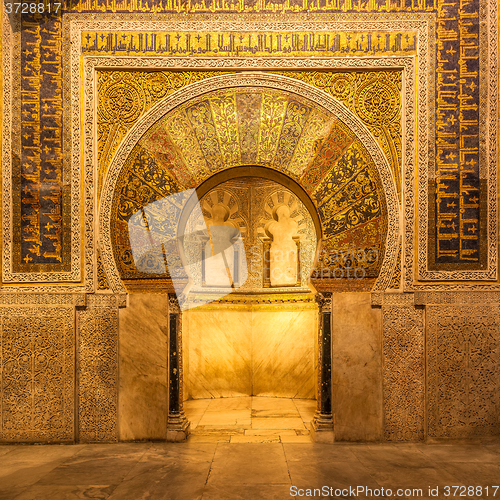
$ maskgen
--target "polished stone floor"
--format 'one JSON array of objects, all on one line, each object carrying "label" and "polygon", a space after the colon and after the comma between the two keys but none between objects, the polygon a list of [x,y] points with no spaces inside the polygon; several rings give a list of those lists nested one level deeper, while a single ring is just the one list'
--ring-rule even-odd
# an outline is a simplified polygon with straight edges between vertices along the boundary
[{"label": "polished stone floor", "polygon": [[[500,492],[493,488],[500,483],[500,443],[468,445],[382,444],[346,444],[322,445],[310,443],[260,443],[188,442],[184,443],[125,443],[105,445],[32,445],[0,446],[0,500],[47,500],[105,499],[114,500],[260,500],[296,498],[310,498],[315,488],[333,488],[332,498],[459,498],[459,494],[465,492],[460,498],[500,498]],[[445,486],[482,486],[482,495],[459,489],[447,496]],[[371,488],[371,496],[358,492],[357,487]],[[381,495],[381,487],[391,489],[393,496]],[[422,496],[413,495],[413,489],[422,489]],[[438,495],[429,497],[429,487]],[[317,493],[315,498],[328,498]],[[400,488],[403,496],[396,496]]]},{"label": "polished stone floor", "polygon": [[263,397],[239,397],[235,398],[207,399],[188,400],[184,404],[185,413],[191,423],[191,433],[190,442],[217,442],[248,443],[293,442],[310,443],[309,426],[316,409],[316,400]]}]

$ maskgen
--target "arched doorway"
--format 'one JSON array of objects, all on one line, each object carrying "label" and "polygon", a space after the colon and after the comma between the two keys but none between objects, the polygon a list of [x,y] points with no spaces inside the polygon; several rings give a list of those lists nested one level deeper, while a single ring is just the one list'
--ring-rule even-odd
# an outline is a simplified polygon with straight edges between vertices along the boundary
[{"label": "arched doorway", "polygon": [[[195,189],[216,174],[229,172],[247,163],[272,170],[303,190],[317,215],[315,230],[321,234],[323,251],[316,262],[321,272],[315,276],[325,291],[340,277],[332,273],[338,268],[343,273],[354,265],[360,268],[368,286],[384,287],[391,276],[391,267],[397,256],[398,206],[394,182],[388,165],[379,147],[363,125],[345,108],[332,98],[308,85],[281,76],[264,74],[236,74],[216,77],[191,85],[167,98],[152,109],[133,128],[118,150],[107,173],[102,192],[99,216],[100,247],[104,266],[111,288],[116,291],[125,291],[141,280],[156,286],[161,283],[173,292],[172,279],[164,265],[166,252],[157,252],[149,270],[137,267],[130,244],[130,236],[135,220],[144,225],[134,214],[140,214],[146,206],[171,196]],[[178,344],[170,342],[170,350],[179,356],[181,351],[180,314],[172,300],[170,335]],[[179,221],[184,207],[172,203],[165,213]],[[182,359],[170,360],[176,372],[177,383],[181,383]],[[327,376],[328,369],[322,361],[320,348],[320,378]],[[182,391],[177,390],[178,406],[182,404]],[[339,249],[347,252],[342,255],[348,259],[339,261]],[[350,251],[354,243],[362,255]],[[366,258],[367,252],[378,257],[371,260]]]},{"label": "arched doorway", "polygon": [[[307,439],[308,429],[316,404],[318,308],[308,283],[316,252],[317,240],[313,218],[299,196],[272,178],[278,177],[269,169],[243,167],[227,171],[235,177],[217,184],[217,175],[212,178],[211,189],[199,188],[201,212],[191,213],[183,233],[190,236],[184,242],[189,261],[195,263],[192,267],[192,281],[187,300],[203,305],[183,311],[182,326],[185,413],[191,423],[191,431],[199,440],[204,436],[213,439],[214,435],[237,442],[265,440]],[[209,259],[202,258],[210,252],[208,235],[203,238],[196,231],[202,217],[210,227],[218,208],[226,214],[223,228],[237,228],[242,236],[241,248],[226,250],[226,262],[233,281],[233,289],[228,290],[225,269],[221,269],[222,280],[210,273]],[[280,266],[272,266],[270,255],[273,238],[269,228],[279,224],[277,213],[281,207],[287,207],[289,223],[284,224],[286,233],[289,225],[294,233],[287,236],[295,247],[291,264],[277,255],[285,268],[296,273],[288,283]],[[225,295],[211,302],[211,295],[220,292]],[[237,175],[246,173],[260,173],[261,177]]]}]

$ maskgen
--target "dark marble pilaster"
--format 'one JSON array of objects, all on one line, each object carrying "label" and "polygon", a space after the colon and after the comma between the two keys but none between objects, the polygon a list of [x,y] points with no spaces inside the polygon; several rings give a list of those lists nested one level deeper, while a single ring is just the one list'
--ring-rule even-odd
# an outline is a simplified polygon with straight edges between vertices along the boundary
[{"label": "dark marble pilaster", "polygon": [[182,338],[181,313],[175,294],[169,294],[169,396],[169,406],[167,424],[167,441],[174,442],[182,441],[186,439],[189,433],[190,422],[186,418],[183,409],[182,384]]},{"label": "dark marble pilaster", "polygon": [[329,443],[333,443],[334,439],[334,428],[332,410],[332,372],[331,368],[332,360],[332,337],[331,333],[332,297],[332,293],[326,292],[317,294],[316,299],[319,305],[319,316],[320,314],[318,346],[319,347],[318,368],[318,380],[317,411],[311,423],[311,434],[315,442]]}]

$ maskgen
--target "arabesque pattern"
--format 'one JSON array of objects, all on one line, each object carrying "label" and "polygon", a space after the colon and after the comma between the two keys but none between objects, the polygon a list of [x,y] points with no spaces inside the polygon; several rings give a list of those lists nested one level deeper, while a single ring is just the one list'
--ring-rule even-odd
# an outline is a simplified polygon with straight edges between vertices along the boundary
[{"label": "arabesque pattern", "polygon": [[401,193],[402,147],[401,110],[402,70],[365,71],[336,72],[332,71],[281,71],[276,73],[286,76],[299,79],[321,89],[330,94],[348,107],[369,129],[381,146],[389,161],[396,183],[398,193]]},{"label": "arabesque pattern", "polygon": [[[351,252],[359,257],[353,267],[363,267],[363,276],[372,278],[377,276],[383,259],[387,229],[387,212],[382,184],[376,167],[368,151],[345,123],[313,102],[289,92],[268,88],[241,87],[210,92],[177,107],[160,119],[143,137],[130,156],[120,174],[112,211],[112,226],[115,257],[122,279],[147,277],[135,269],[128,239],[128,221],[131,215],[147,204],[173,194],[198,185],[212,174],[225,169],[244,164],[245,159],[256,159],[251,163],[286,173],[302,186],[316,204],[323,226],[324,253],[319,263],[326,278],[340,263],[326,257],[326,252]],[[174,223],[176,214],[173,208],[168,214]],[[261,105],[249,113],[250,103]],[[343,262],[341,266],[350,267],[353,261]],[[240,133],[243,122],[248,133]],[[155,262],[151,271],[159,268]]]},{"label": "arabesque pattern", "polygon": [[[151,71],[128,71],[99,71],[97,80],[98,92],[97,117],[98,121],[98,182],[99,192],[110,160],[119,144],[130,128],[138,119],[145,112],[162,99],[176,90],[193,82],[219,74],[224,73],[219,71]],[[168,147],[163,150],[169,151]]]}]

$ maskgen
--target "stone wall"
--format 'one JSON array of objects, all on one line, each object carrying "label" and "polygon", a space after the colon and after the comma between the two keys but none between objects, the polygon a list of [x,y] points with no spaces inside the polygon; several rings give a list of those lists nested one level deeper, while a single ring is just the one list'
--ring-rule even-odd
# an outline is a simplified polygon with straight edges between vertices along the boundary
[{"label": "stone wall", "polygon": [[118,415],[119,439],[124,441],[146,439],[164,439],[166,434],[168,399],[167,362],[168,348],[168,294],[131,294],[128,298],[128,306],[119,312],[119,388],[120,394]]},{"label": "stone wall", "polygon": [[[333,407],[336,441],[429,441],[453,439],[484,439],[500,435],[500,307],[496,292],[456,293],[375,294],[357,292],[332,294],[332,356]],[[129,294],[126,308],[122,297],[111,295],[1,293],[0,298],[0,442],[105,442],[165,438],[168,407],[167,357],[168,297],[163,294]],[[197,325],[186,320],[185,350],[194,339],[192,329]],[[271,311],[254,311],[263,320],[267,325]],[[262,352],[279,352],[276,346],[266,346]],[[290,353],[282,350],[278,355],[283,359],[290,359]]]},{"label": "stone wall", "polygon": [[339,441],[379,441],[382,436],[382,392],[380,311],[371,307],[370,293],[354,292],[350,293],[334,293],[332,297],[332,360],[333,406],[335,433],[335,439]]},{"label": "stone wall", "polygon": [[185,398],[233,397],[247,395],[281,397],[316,398],[316,375],[317,307],[314,302],[298,302],[292,305],[285,305],[278,303],[258,304],[256,299],[248,296],[248,304],[226,305],[211,304],[184,312],[183,333]]}]

